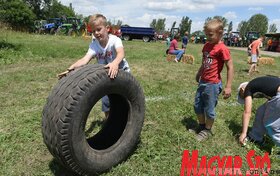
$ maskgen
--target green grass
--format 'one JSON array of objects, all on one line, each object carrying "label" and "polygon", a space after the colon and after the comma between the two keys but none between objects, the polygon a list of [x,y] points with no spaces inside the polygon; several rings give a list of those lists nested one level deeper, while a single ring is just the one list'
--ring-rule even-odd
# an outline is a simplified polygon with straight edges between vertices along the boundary
[{"label": "green grass", "polygon": [[[146,99],[146,115],[141,137],[141,141],[135,153],[127,160],[103,175],[141,175],[179,175],[181,166],[182,154],[184,150],[198,150],[200,156],[205,155],[209,157],[217,155],[223,156],[236,155],[242,156],[244,169],[247,167],[245,161],[248,149],[255,149],[257,155],[262,155],[270,149],[262,149],[252,144],[248,148],[240,147],[236,140],[241,130],[242,107],[236,103],[236,89],[241,82],[250,80],[255,77],[268,74],[280,76],[280,58],[275,58],[276,64],[271,66],[265,65],[259,66],[260,73],[250,77],[245,74],[248,68],[246,52],[231,50],[234,63],[235,75],[232,87],[233,91],[231,99],[225,100],[220,97],[217,109],[217,119],[213,126],[214,137],[204,143],[200,143],[195,140],[195,136],[187,131],[187,125],[195,123],[196,117],[192,107],[197,86],[195,75],[200,65],[202,44],[188,44],[187,53],[194,55],[196,60],[193,65],[178,63],[170,63],[165,61],[165,44],[158,42],[145,43],[136,40],[124,42],[126,57],[131,67],[132,73],[140,83],[144,91]],[[0,106],[1,110],[0,123],[0,175],[9,175],[13,176],[24,175],[62,175],[66,171],[57,164],[43,142],[41,132],[41,113],[47,97],[53,87],[57,82],[56,74],[63,71],[86,52],[90,41],[79,38],[74,38],[61,36],[33,35],[8,31],[0,31]],[[272,170],[280,170],[279,161],[274,154],[270,154]],[[255,100],[253,107],[253,114],[256,109],[264,100]],[[226,80],[226,69],[223,69],[223,80]]]}]

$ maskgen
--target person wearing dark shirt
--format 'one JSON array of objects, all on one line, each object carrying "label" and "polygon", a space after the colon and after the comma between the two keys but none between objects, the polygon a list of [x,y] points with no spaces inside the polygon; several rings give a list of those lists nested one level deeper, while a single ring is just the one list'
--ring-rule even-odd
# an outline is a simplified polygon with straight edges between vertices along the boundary
[{"label": "person wearing dark shirt", "polygon": [[[278,147],[280,147],[280,78],[273,76],[264,76],[260,77],[254,79],[249,82],[245,82],[241,84],[238,89],[238,101],[240,104],[244,104],[243,120],[242,125],[242,132],[239,138],[239,141],[243,146],[246,142],[246,138],[259,144],[263,143],[263,138],[265,134],[268,134],[273,140]],[[247,137],[247,132],[252,111],[252,103],[253,98],[265,98],[268,100],[258,108],[255,117],[256,115],[252,128]]]},{"label": "person wearing dark shirt", "polygon": [[182,48],[185,49],[186,49],[189,39],[188,38],[188,32],[185,32],[184,37],[182,39]]}]

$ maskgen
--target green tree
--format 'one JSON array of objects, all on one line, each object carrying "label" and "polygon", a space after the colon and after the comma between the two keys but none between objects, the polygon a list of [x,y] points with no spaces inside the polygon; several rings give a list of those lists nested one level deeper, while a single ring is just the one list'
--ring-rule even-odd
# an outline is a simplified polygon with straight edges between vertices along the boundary
[{"label": "green tree", "polygon": [[33,22],[36,17],[35,16],[35,15],[27,5],[21,0],[0,0],[0,5],[1,3],[0,10],[0,21],[1,21],[8,24],[15,30],[25,31],[30,30],[33,25]]},{"label": "green tree", "polygon": [[185,31],[186,32],[190,33],[192,20],[188,19],[190,18],[186,16],[187,17],[182,17],[181,23],[179,25],[179,31],[181,35],[184,35]]},{"label": "green tree", "polygon": [[240,32],[240,36],[245,37],[248,30],[248,22],[246,21],[241,21],[238,25],[237,32],[238,30]]},{"label": "green tree", "polygon": [[224,29],[227,25],[227,19],[225,17],[219,16],[214,16],[213,18],[209,17],[206,18],[205,23],[206,24],[209,20],[214,19],[218,19],[222,21],[223,23]]},{"label": "green tree", "polygon": [[157,19],[159,20],[153,19],[153,20],[150,25],[150,27],[152,27],[158,32],[163,32],[165,29],[165,23],[166,19],[165,18],[163,19]]},{"label": "green tree", "polygon": [[156,26],[157,20],[155,19],[154,18],[150,24],[150,27],[155,28]]},{"label": "green tree", "polygon": [[274,23],[270,25],[269,28],[269,33],[276,33],[277,32],[277,28],[275,23]]},{"label": "green tree", "polygon": [[62,5],[60,1],[59,2],[56,0],[52,0],[51,4],[46,6],[42,9],[45,15],[45,17],[46,19],[51,18],[55,18],[64,16],[67,17],[71,17],[76,16],[75,13],[75,12],[71,5],[67,6]]},{"label": "green tree", "polygon": [[41,0],[23,0],[28,6],[36,16],[37,19],[41,19],[43,16],[41,9],[41,7],[43,4]]},{"label": "green tree", "polygon": [[227,32],[230,33],[232,31],[233,27],[233,22],[231,21],[228,26],[228,28]]},{"label": "green tree", "polygon": [[252,16],[248,21],[248,31],[254,31],[259,32],[260,35],[264,35],[268,30],[268,19],[265,15],[261,14],[256,14]]}]

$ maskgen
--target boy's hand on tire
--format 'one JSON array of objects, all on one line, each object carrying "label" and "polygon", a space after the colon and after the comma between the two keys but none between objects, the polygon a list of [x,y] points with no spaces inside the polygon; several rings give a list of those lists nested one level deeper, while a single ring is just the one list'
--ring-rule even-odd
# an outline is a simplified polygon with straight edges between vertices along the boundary
[{"label": "boy's hand on tire", "polygon": [[73,69],[67,69],[67,70],[58,74],[57,76],[59,80],[67,75],[67,73],[70,73],[68,72],[75,70]]}]

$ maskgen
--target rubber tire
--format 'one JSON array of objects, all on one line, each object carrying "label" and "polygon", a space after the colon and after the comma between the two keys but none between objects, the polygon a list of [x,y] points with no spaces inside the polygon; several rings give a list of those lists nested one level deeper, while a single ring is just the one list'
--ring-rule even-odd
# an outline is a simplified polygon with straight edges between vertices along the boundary
[{"label": "rubber tire", "polygon": [[[128,158],[133,152],[138,144],[144,120],[145,108],[145,100],[143,92],[139,84],[133,76],[129,73],[119,70],[117,77],[111,80],[107,75],[108,70],[104,69],[104,65],[92,64],[87,65],[76,71],[73,71],[59,81],[50,94],[44,107],[42,117],[42,133],[44,142],[52,155],[67,169],[81,175],[93,175],[103,173]],[[87,140],[84,131],[88,115],[96,102],[105,95],[108,95],[110,102],[110,114],[103,127],[96,135]]]},{"label": "rubber tire", "polygon": [[130,36],[128,35],[124,35],[123,38],[126,42],[127,41],[131,40]]},{"label": "rubber tire", "polygon": [[144,42],[149,42],[150,41],[150,37],[148,36],[143,36],[143,38],[142,38]]}]

